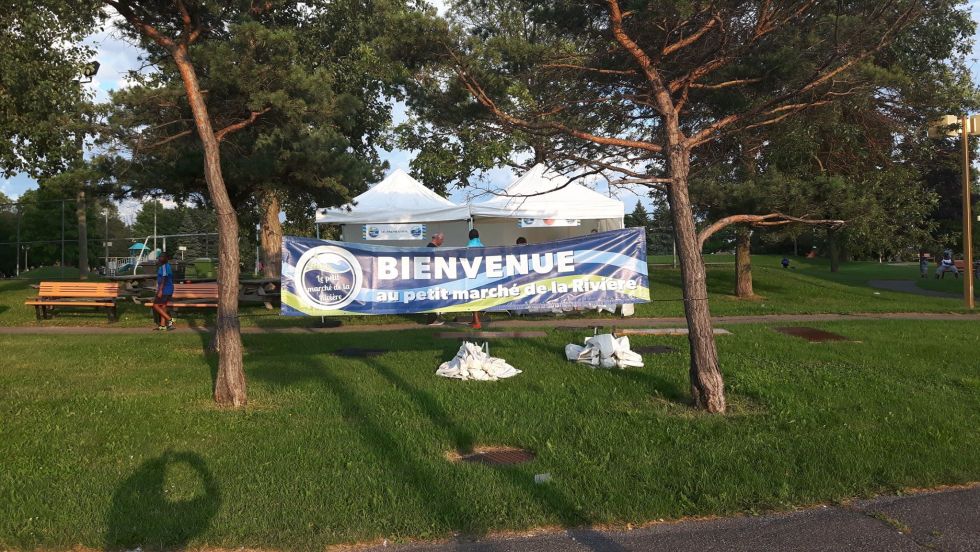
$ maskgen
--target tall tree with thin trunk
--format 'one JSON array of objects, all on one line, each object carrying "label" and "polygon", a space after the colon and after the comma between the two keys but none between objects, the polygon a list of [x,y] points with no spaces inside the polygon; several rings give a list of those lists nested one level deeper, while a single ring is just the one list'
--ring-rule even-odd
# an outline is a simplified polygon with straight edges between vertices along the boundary
[{"label": "tall tree with thin trunk", "polygon": [[226,15],[220,7],[207,8],[199,4],[177,0],[171,5],[150,1],[126,0],[105,0],[128,24],[131,31],[166,52],[172,59],[182,79],[187,101],[191,110],[195,129],[202,146],[204,161],[204,174],[210,201],[216,212],[218,223],[218,270],[219,296],[214,344],[219,351],[218,370],[214,387],[214,400],[221,405],[240,407],[247,403],[247,397],[238,311],[239,263],[239,232],[237,215],[229,196],[222,172],[220,143],[226,136],[249,126],[265,112],[262,107],[254,109],[240,120],[215,131],[191,55],[192,47],[210,32],[221,32],[221,20],[218,15]]},{"label": "tall tree with thin trunk", "polygon": [[[748,214],[718,221],[699,234],[689,189],[693,161],[721,137],[775,124],[814,107],[828,105],[868,85],[865,71],[889,60],[888,46],[921,16],[958,10],[956,3],[915,0],[880,2],[761,1],[745,2],[703,1],[608,0],[604,1],[549,3],[523,2],[527,16],[547,29],[548,42],[516,62],[501,54],[509,49],[495,42],[494,26],[467,30],[470,36],[447,52],[462,88],[498,121],[502,131],[538,134],[566,142],[588,143],[601,149],[603,159],[590,164],[622,175],[618,183],[643,184],[664,191],[671,209],[680,261],[691,356],[691,394],[696,408],[722,413],[726,406],[723,381],[713,334],[700,243],[721,225],[739,223],[770,225],[790,220],[781,213]],[[528,74],[535,74],[548,93],[527,94]]]}]

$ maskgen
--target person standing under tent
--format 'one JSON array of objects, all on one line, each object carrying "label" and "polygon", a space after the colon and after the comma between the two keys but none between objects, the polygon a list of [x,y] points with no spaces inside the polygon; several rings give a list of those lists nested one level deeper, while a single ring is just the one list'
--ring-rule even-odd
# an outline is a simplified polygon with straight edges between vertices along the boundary
[{"label": "person standing under tent", "polygon": [[167,313],[167,304],[171,300],[174,290],[174,281],[173,272],[169,262],[169,255],[165,252],[161,252],[158,258],[157,280],[156,293],[152,303],[152,308],[158,331],[167,331],[175,329],[172,317]]},{"label": "person standing under tent", "polygon": [[[478,230],[474,228],[469,231],[468,236],[469,240],[467,244],[467,248],[485,247],[480,239]],[[473,320],[470,326],[477,331],[483,327],[480,320],[478,311],[473,311]]]},{"label": "person standing under tent", "polygon": [[[444,233],[439,232],[432,235],[431,240],[426,247],[430,247],[434,248],[439,247],[444,243]],[[429,315],[428,326],[442,326],[444,323],[439,312],[436,312]]]}]

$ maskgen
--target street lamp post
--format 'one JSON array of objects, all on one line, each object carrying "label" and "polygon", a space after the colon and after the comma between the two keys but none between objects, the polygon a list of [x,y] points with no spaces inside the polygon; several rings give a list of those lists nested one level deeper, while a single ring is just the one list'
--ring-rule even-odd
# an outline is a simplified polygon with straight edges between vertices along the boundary
[{"label": "street lamp post", "polygon": [[980,116],[969,117],[965,115],[958,118],[951,115],[947,115],[930,124],[929,133],[930,137],[936,138],[944,136],[960,136],[962,144],[962,167],[963,237],[965,271],[964,286],[964,298],[967,308],[975,309],[974,286],[974,277],[972,243],[971,187],[970,180],[969,135],[974,134],[980,134]]}]

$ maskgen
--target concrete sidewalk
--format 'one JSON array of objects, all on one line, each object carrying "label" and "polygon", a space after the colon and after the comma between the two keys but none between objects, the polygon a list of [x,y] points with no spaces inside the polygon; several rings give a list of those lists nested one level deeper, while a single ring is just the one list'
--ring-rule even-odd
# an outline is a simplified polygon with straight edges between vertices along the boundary
[{"label": "concrete sidewalk", "polygon": [[[805,323],[835,321],[896,320],[946,321],[980,321],[980,314],[926,313],[856,313],[852,314],[808,314],[721,316],[713,317],[713,324],[717,326],[744,324],[777,323]],[[508,329],[590,329],[594,327],[604,328],[687,327],[684,317],[663,317],[659,318],[559,318],[540,320],[526,320],[503,318],[484,323],[484,330],[489,331]],[[468,328],[463,324],[432,327],[417,323],[397,323],[378,325],[342,325],[335,327],[263,327],[251,326],[242,328],[242,334],[344,333],[416,330],[432,330],[443,331]],[[14,335],[127,334],[143,334],[155,330],[151,327],[73,326],[37,326],[0,327],[0,334]],[[178,327],[173,333],[204,333],[211,330],[206,327],[183,327],[178,319]]]},{"label": "concrete sidewalk", "polygon": [[785,551],[808,552],[866,551],[871,552],[938,551],[955,552],[980,551],[980,485],[967,488],[928,492],[913,495],[881,497],[837,506],[825,506],[792,512],[753,517],[743,516],[710,520],[664,523],[629,531],[609,531],[584,528],[522,536],[504,536],[479,539],[458,538],[449,542],[421,543],[399,546],[375,546],[367,550],[392,550],[408,552],[478,552],[641,551],[687,552],[732,551]]}]

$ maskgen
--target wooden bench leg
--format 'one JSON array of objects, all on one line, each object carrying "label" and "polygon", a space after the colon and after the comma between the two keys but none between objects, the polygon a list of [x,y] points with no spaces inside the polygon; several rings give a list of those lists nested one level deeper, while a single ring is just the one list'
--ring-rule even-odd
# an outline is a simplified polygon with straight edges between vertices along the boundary
[{"label": "wooden bench leg", "polygon": [[35,305],[35,309],[36,319],[40,322],[43,318],[42,310],[42,306],[38,305]]},{"label": "wooden bench leg", "polygon": [[53,319],[54,315],[54,307],[49,305],[47,306],[43,306],[43,310],[44,318],[47,319]]}]

